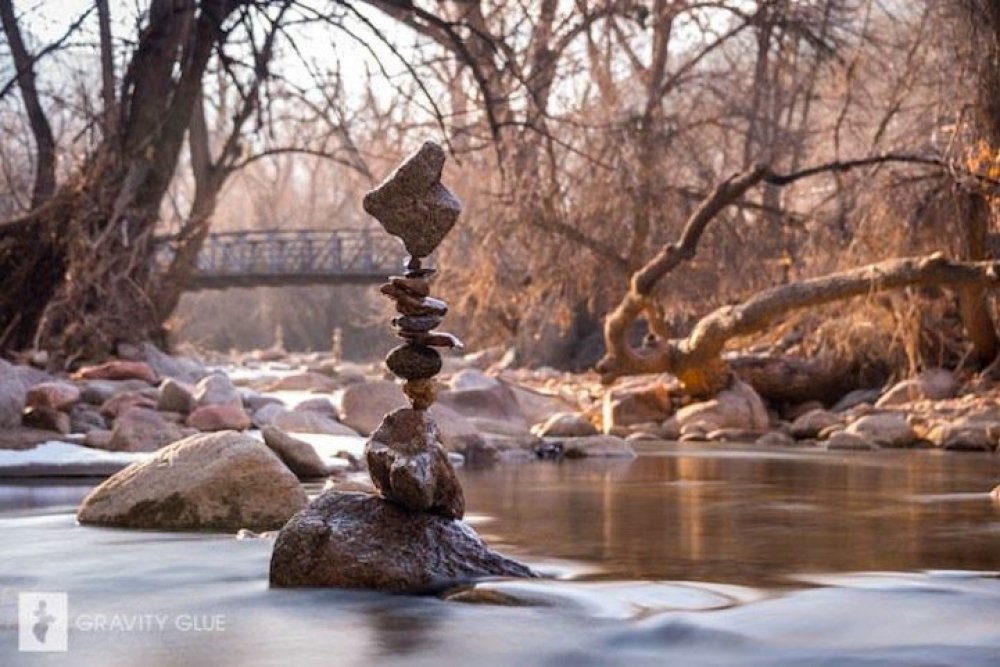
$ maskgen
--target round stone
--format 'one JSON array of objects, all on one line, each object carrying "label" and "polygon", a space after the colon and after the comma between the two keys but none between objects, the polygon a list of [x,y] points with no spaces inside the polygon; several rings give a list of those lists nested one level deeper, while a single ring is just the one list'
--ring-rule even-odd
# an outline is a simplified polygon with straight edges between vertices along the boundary
[{"label": "round stone", "polygon": [[410,332],[426,332],[430,331],[440,324],[443,318],[431,315],[424,316],[397,316],[392,321],[393,326],[399,329]]},{"label": "round stone", "polygon": [[442,361],[440,354],[432,348],[409,344],[405,344],[392,349],[386,358],[386,363],[389,370],[399,377],[409,380],[415,380],[431,378],[441,371]]}]

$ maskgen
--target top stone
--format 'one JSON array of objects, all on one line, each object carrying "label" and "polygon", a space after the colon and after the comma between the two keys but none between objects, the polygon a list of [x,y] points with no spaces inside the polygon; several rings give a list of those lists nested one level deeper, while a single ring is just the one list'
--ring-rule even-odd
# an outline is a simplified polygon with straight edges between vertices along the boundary
[{"label": "top stone", "polygon": [[411,255],[417,258],[425,257],[433,252],[454,225],[461,211],[461,203],[440,181],[445,158],[444,150],[437,143],[427,142],[409,157],[379,186],[365,195],[363,205],[365,211],[376,218],[387,232],[400,238]]}]

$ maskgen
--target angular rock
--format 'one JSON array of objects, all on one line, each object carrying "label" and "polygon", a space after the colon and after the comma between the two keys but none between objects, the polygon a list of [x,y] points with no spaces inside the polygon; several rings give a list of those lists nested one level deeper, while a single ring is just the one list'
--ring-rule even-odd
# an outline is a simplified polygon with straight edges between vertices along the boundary
[{"label": "angular rock", "polygon": [[251,420],[242,407],[242,403],[238,406],[230,404],[221,404],[217,405],[204,405],[196,408],[188,417],[185,423],[189,426],[204,432],[233,430],[240,431],[250,428],[252,424]]},{"label": "angular rock", "polygon": [[841,419],[836,415],[821,408],[812,410],[798,417],[793,423],[791,427],[791,435],[798,439],[809,439],[816,438],[823,430],[833,426],[841,424]]},{"label": "angular rock", "polygon": [[461,211],[461,203],[440,183],[445,157],[443,149],[435,143],[426,142],[377,188],[365,195],[363,202],[364,210],[377,219],[386,231],[402,240],[408,252],[415,257],[425,257],[433,252],[454,225]]},{"label": "angular rock", "polygon": [[113,360],[99,365],[83,367],[73,375],[76,379],[126,380],[135,379],[144,381],[148,384],[154,384],[158,380],[155,372],[147,363],[139,361]]},{"label": "angular rock", "polygon": [[239,392],[227,375],[220,373],[214,373],[200,379],[195,386],[193,396],[195,405],[199,407],[209,405],[231,405],[242,408],[242,399]]},{"label": "angular rock", "polygon": [[24,411],[22,419],[22,424],[27,427],[59,433],[64,435],[71,432],[71,421],[69,415],[59,410],[49,407],[28,407]]},{"label": "angular rock", "polygon": [[161,450],[149,461],[132,465],[106,480],[85,498],[77,513],[79,523],[142,529],[179,530],[216,530],[233,531],[243,528],[259,531],[279,528],[295,513],[307,505],[307,497],[294,474],[262,443],[250,436],[233,432],[193,435]]},{"label": "angular rock", "polygon": [[597,435],[598,431],[594,425],[581,414],[564,412],[553,415],[543,423],[534,425],[531,432],[540,437],[579,437]]},{"label": "angular rock", "polygon": [[917,437],[904,414],[892,412],[867,415],[850,424],[845,430],[849,434],[856,435],[869,442],[882,447],[907,447],[915,444]]},{"label": "angular rock", "polygon": [[155,451],[182,438],[183,433],[178,425],[166,420],[156,411],[140,407],[133,407],[123,412],[115,422],[112,432],[112,437],[107,449],[111,451],[144,452]]},{"label": "angular rock", "polygon": [[450,518],[462,518],[465,508],[463,491],[441,442],[441,437],[437,426],[425,411],[402,408],[387,414],[366,444],[365,453],[370,475],[377,490],[389,501],[418,512],[427,512]]},{"label": "angular rock", "polygon": [[280,429],[272,426],[266,426],[261,430],[265,444],[275,453],[290,470],[300,478],[308,479],[324,477],[328,474],[327,467],[311,445],[289,435]]},{"label": "angular rock", "polygon": [[344,493],[333,490],[321,495],[282,528],[275,543],[270,564],[270,584],[275,587],[328,587],[370,589],[399,593],[423,593],[483,577],[537,577],[529,568],[491,551],[468,524],[425,513],[414,513],[373,495],[361,493]]},{"label": "angular rock", "polygon": [[898,383],[891,388],[875,403],[875,407],[885,407],[898,405],[920,400],[940,400],[954,397],[958,393],[959,383],[952,372],[938,368],[926,370],[915,377]]},{"label": "angular rock", "polygon": [[49,408],[57,410],[67,410],[80,400],[80,390],[73,384],[59,381],[55,382],[46,382],[32,387],[28,390],[25,401],[26,407]]},{"label": "angular rock", "polygon": [[195,407],[194,390],[192,386],[167,377],[161,384],[159,388],[159,395],[156,406],[157,410],[187,414]]},{"label": "angular rock", "polygon": [[120,344],[117,351],[121,358],[136,361],[145,361],[160,378],[172,378],[184,383],[195,383],[208,372],[202,364],[188,357],[166,354],[150,342],[144,342],[137,345]]}]

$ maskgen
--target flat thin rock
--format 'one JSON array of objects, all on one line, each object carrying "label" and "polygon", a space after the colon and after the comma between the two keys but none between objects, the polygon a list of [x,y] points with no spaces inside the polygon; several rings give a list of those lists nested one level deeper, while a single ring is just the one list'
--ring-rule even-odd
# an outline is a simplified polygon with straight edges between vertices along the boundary
[{"label": "flat thin rock", "polygon": [[486,577],[533,577],[538,576],[527,567],[490,550],[472,528],[463,522],[425,513],[415,513],[370,494],[334,491],[324,493],[291,519],[280,531],[275,543],[270,564],[270,582],[273,587],[326,587],[368,589],[401,593],[423,593]]}]

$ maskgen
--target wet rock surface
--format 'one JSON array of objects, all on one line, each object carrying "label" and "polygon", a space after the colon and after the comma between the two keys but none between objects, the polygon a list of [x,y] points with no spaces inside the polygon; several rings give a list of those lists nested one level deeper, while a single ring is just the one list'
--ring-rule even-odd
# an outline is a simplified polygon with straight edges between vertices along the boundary
[{"label": "wet rock surface", "polygon": [[402,593],[429,592],[465,581],[487,577],[535,577],[529,568],[491,551],[471,527],[462,522],[427,513],[413,512],[371,494],[329,491],[317,498],[308,508],[294,516],[280,532],[274,546],[270,566],[270,584],[276,587],[327,587],[360,588]]}]

